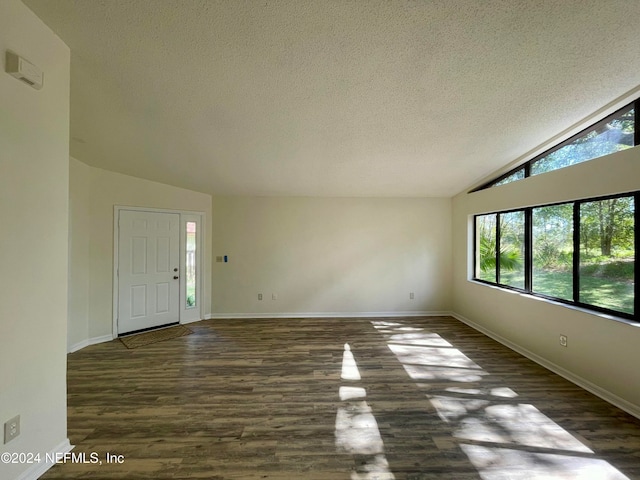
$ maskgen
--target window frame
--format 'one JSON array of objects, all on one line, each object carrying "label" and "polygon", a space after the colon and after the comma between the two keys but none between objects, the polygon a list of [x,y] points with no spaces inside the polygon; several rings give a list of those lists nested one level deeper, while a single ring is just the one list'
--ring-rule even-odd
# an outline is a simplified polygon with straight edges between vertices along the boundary
[{"label": "window frame", "polygon": [[[476,282],[518,292],[551,301],[611,315],[640,324],[638,313],[640,306],[639,292],[640,288],[637,281],[638,273],[635,262],[640,244],[638,237],[640,230],[640,212],[638,206],[640,199],[640,190],[636,191],[594,197],[582,198],[575,200],[536,205],[513,209],[479,213],[473,215],[473,271],[472,280]],[[634,201],[634,263],[633,314],[590,304],[575,299],[580,299],[580,206],[586,203],[627,197],[632,197]],[[533,210],[536,208],[552,206],[556,205],[572,205],[573,211],[572,222],[573,226],[572,255],[572,278],[573,284],[572,301],[544,294],[534,292],[532,288],[533,268]],[[500,228],[500,214],[524,211],[525,242],[524,249],[524,289],[500,283]],[[496,215],[496,251],[495,282],[482,279],[478,277],[478,243],[477,218],[487,215]]]},{"label": "window frame", "polygon": [[[640,97],[620,108],[602,119],[586,127],[575,134],[524,163],[519,165],[495,178],[467,192],[472,193],[497,186],[498,183],[521,170],[524,170],[524,177],[508,183],[513,183],[531,177],[531,167],[535,162],[572,143],[579,138],[583,137],[593,130],[596,130],[605,125],[625,111],[632,109],[634,110],[634,144],[631,148],[640,145],[640,130],[637,126],[636,120],[638,113],[638,108],[640,105]],[[602,158],[602,156],[598,156],[580,163],[584,163],[597,158]]]}]

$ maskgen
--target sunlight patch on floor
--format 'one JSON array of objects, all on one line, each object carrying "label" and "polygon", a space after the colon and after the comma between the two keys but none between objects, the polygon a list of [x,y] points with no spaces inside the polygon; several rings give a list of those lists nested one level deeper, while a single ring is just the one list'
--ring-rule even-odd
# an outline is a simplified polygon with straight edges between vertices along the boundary
[{"label": "sunlight patch on floor", "polygon": [[493,400],[477,398],[463,398],[435,395],[429,397],[441,418],[448,423],[454,423],[460,427],[454,432],[454,437],[468,440],[494,442],[589,453],[594,452],[542,413],[532,405],[524,404],[492,404]]},{"label": "sunlight patch on floor", "polygon": [[341,401],[345,401],[350,400],[362,398],[366,397],[366,391],[364,388],[358,387],[345,386],[341,386],[339,390],[339,396]]},{"label": "sunlight patch on floor", "polygon": [[366,401],[352,401],[338,409],[336,419],[335,433],[336,439],[336,445],[340,451],[353,454],[378,454],[384,452],[383,442],[379,432],[378,425],[370,407]]},{"label": "sunlight patch on floor", "polygon": [[351,351],[350,345],[348,343],[344,345],[344,347],[341,378],[344,380],[360,380],[361,376],[353,355]]},{"label": "sunlight patch on floor", "polygon": [[389,342],[407,345],[429,346],[434,347],[451,347],[451,344],[436,334],[414,333],[403,333],[401,334],[394,334],[389,337]]},{"label": "sunlight patch on floor", "polygon": [[607,462],[594,457],[587,457],[548,453],[541,453],[527,450],[489,447],[476,445],[460,444],[460,448],[464,451],[472,463],[479,470],[482,480],[630,480]]},{"label": "sunlight patch on floor", "polygon": [[[442,448],[461,448],[484,480],[541,480],[564,479],[605,480],[630,480],[606,461],[597,458],[590,448],[531,404],[516,403],[517,393],[507,386],[482,386],[481,382],[489,379],[490,375],[463,353],[437,334],[418,328],[405,326],[402,322],[372,321],[373,326],[386,338],[388,347],[400,362],[406,372],[431,402],[441,419],[451,425],[451,443],[437,439]],[[446,386],[448,382],[460,384]]]},{"label": "sunlight patch on floor", "polygon": [[476,364],[465,355],[457,349],[450,347],[445,348],[410,345],[400,345],[393,343],[388,344],[390,349],[403,364],[409,364],[425,366],[446,366],[452,368],[476,369],[481,370],[481,367]]},{"label": "sunlight patch on floor", "polygon": [[467,369],[441,367],[432,365],[427,365],[403,364],[404,369],[413,380],[420,381],[424,381],[428,380],[439,381],[437,380],[465,383],[481,382],[483,376],[489,375],[482,370],[474,369],[475,370]]},{"label": "sunlight patch on floor", "polygon": [[[370,406],[366,400],[366,389],[362,387],[349,385],[344,385],[339,388],[339,397],[342,403],[338,408],[336,415],[335,430],[335,445],[338,453],[353,455],[357,459],[357,464],[351,474],[351,480],[394,480],[395,476],[390,471],[388,462],[384,453],[384,443],[380,433],[377,421]],[[347,342],[344,347],[341,379],[352,381],[360,381],[361,377],[353,354],[350,346]]]},{"label": "sunlight patch on floor", "polygon": [[510,398],[514,398],[518,396],[516,392],[509,388],[505,387],[493,388],[489,389],[473,388],[451,387],[445,389],[446,391],[454,393],[458,393],[474,395],[489,395],[499,397]]},{"label": "sunlight patch on floor", "polygon": [[[373,322],[378,323],[379,331],[387,336],[387,343],[389,348],[398,359],[409,376],[415,380],[444,380],[465,383],[481,381],[482,376],[487,375],[481,368],[460,351],[452,347],[450,343],[434,333],[419,332],[417,328],[413,328],[411,334],[395,333],[401,328],[389,326],[391,322]],[[408,342],[402,342],[405,335],[409,335]]]}]

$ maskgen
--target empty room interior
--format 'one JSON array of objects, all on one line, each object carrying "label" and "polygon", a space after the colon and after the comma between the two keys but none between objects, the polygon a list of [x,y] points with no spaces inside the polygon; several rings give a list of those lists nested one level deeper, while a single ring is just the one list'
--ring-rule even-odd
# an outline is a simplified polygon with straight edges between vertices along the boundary
[{"label": "empty room interior", "polygon": [[0,5],[0,263],[0,373],[0,479],[475,479],[639,479],[640,471],[640,323],[635,272],[640,200],[640,134],[635,127],[635,110],[640,104],[640,2],[576,0],[335,1],[331,0],[1,0]]}]

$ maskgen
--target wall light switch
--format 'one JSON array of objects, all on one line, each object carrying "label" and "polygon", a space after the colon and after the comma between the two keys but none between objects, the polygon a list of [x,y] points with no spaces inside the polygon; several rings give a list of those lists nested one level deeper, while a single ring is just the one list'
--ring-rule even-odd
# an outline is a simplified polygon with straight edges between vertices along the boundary
[{"label": "wall light switch", "polygon": [[216,256],[216,262],[218,263],[222,263],[223,259],[223,257],[221,256]]}]

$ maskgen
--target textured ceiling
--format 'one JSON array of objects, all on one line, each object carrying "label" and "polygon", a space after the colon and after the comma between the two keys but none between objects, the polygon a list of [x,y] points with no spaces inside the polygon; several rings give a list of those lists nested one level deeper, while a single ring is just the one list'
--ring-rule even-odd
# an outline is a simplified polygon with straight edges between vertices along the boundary
[{"label": "textured ceiling", "polygon": [[640,0],[423,0],[368,1],[281,0],[243,1],[165,0],[23,0],[27,5],[68,44],[72,52],[71,113],[71,155],[93,166],[218,195],[399,196],[451,196],[513,160],[640,84],[640,43],[637,36]]}]

